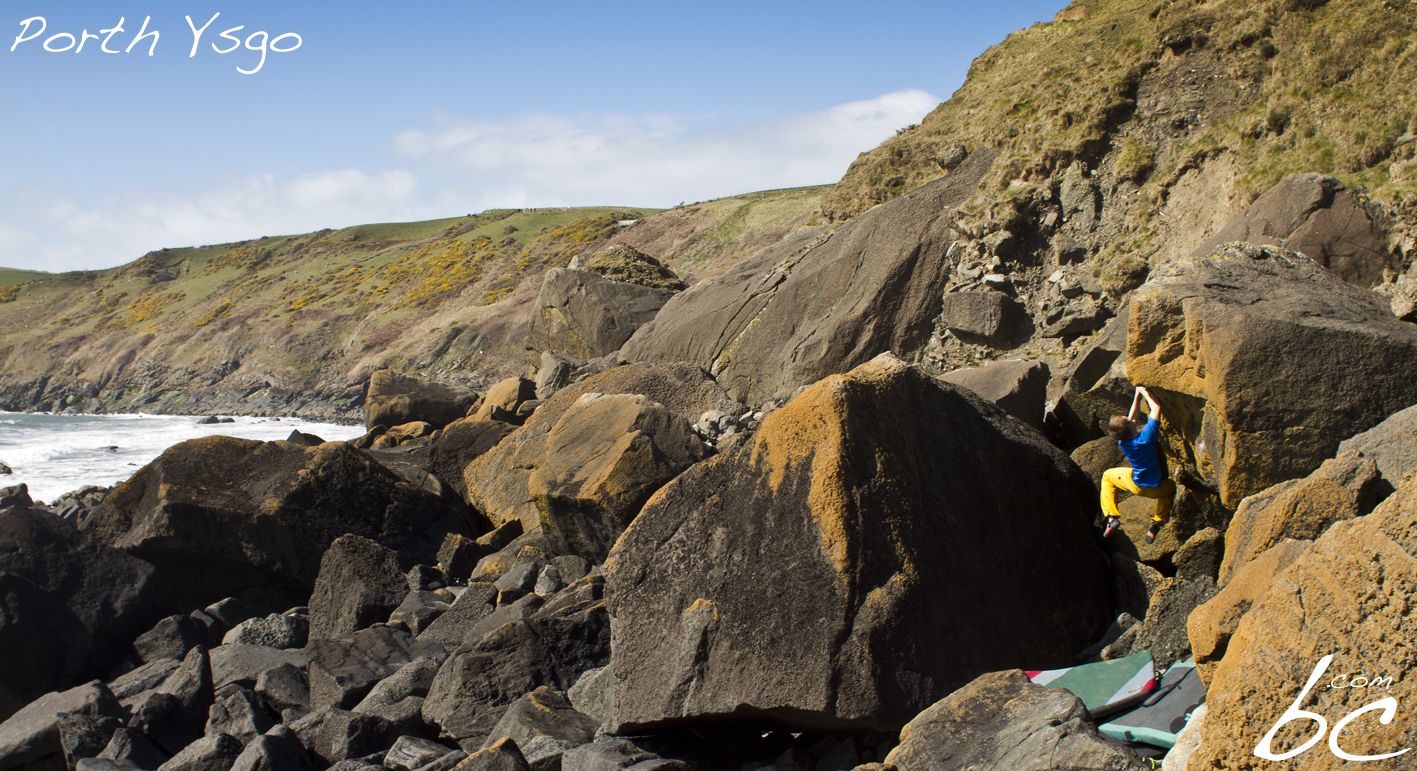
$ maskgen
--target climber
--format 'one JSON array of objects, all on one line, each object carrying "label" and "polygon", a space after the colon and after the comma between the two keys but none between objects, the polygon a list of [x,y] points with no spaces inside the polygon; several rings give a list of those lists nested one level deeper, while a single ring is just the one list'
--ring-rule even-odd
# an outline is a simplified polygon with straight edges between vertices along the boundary
[{"label": "climber", "polygon": [[[1176,490],[1174,483],[1169,477],[1165,456],[1159,445],[1161,408],[1144,387],[1137,387],[1128,416],[1114,415],[1108,425],[1108,433],[1118,444],[1131,466],[1108,469],[1103,475],[1101,493],[1101,505],[1107,520],[1104,538],[1121,527],[1121,521],[1116,500],[1118,488],[1133,494],[1157,500],[1156,512],[1145,536],[1146,543],[1151,544],[1169,517]],[[1144,398],[1147,404],[1149,414],[1144,426],[1138,429],[1135,422],[1140,402]]]}]

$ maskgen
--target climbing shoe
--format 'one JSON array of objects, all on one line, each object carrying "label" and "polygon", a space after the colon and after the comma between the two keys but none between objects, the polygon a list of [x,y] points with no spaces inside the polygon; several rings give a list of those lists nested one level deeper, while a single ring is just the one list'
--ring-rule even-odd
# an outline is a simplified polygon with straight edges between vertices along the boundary
[{"label": "climbing shoe", "polygon": [[1108,537],[1115,531],[1120,529],[1122,524],[1121,520],[1116,517],[1109,517],[1107,520],[1106,527],[1104,531],[1104,538]]},{"label": "climbing shoe", "polygon": [[1145,534],[1145,541],[1148,545],[1153,543],[1163,524],[1159,522],[1152,522]]}]

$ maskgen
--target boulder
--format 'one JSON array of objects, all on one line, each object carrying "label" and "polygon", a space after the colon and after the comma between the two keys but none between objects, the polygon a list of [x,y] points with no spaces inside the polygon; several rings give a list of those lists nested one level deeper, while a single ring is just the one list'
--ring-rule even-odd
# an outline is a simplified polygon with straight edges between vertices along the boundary
[{"label": "boulder", "polygon": [[[1211,678],[1207,696],[1208,711],[1200,745],[1189,760],[1191,768],[1235,768],[1255,765],[1255,746],[1291,707],[1319,713],[1332,729],[1353,712],[1389,695],[1405,704],[1410,692],[1413,657],[1410,633],[1412,604],[1417,588],[1417,479],[1410,479],[1370,515],[1334,524],[1284,571],[1275,576],[1266,593],[1241,620]],[[1344,726],[1341,748],[1352,755],[1377,755],[1417,746],[1417,728],[1406,711],[1386,725],[1371,714]],[[1301,718],[1282,731],[1270,747],[1277,754],[1291,751],[1317,731],[1312,720]],[[1302,770],[1346,766],[1330,753],[1326,741],[1287,762],[1287,767]],[[1332,687],[1369,684],[1386,677],[1391,687]],[[1389,763],[1401,769],[1406,757]]]},{"label": "boulder", "polygon": [[1009,360],[993,362],[982,367],[957,370],[941,376],[941,380],[970,389],[986,400],[994,403],[1016,418],[1042,431],[1047,386],[1049,379],[1048,367],[1040,361]]},{"label": "boulder", "polygon": [[170,616],[161,620],[151,629],[133,641],[133,647],[142,662],[149,663],[165,659],[182,659],[192,647],[208,641],[206,630],[201,628],[188,616]]},{"label": "boulder", "polygon": [[440,661],[447,657],[446,649],[434,643],[416,640],[406,632],[389,627],[376,627],[358,632],[348,639],[314,640],[307,649],[311,708],[316,709],[329,705],[342,709],[352,709],[367,695],[378,682],[393,674],[413,660],[428,657]]},{"label": "boulder", "polygon": [[453,749],[429,740],[407,735],[398,738],[390,749],[384,760],[385,767],[397,771],[413,771],[424,767],[455,751]]},{"label": "boulder", "polygon": [[132,763],[122,767],[130,769],[155,769],[172,756],[164,752],[142,734],[120,727],[114,733],[109,742],[95,758],[117,763]]},{"label": "boulder", "polygon": [[711,371],[733,399],[752,405],[837,373],[843,373],[887,350],[906,356],[927,344],[941,309],[944,282],[951,264],[946,255],[954,239],[952,211],[972,196],[994,157],[993,151],[976,152],[967,164],[970,173],[953,173],[862,214],[830,233],[821,228],[802,229],[713,279],[699,283],[671,299],[655,320],[639,329],[620,351],[627,360],[638,362],[693,362]]},{"label": "boulder", "polygon": [[305,650],[287,651],[261,645],[241,644],[223,644],[210,652],[210,661],[213,686],[219,688],[231,683],[256,683],[264,673],[286,665],[302,669],[308,664]]},{"label": "boulder", "polygon": [[61,743],[61,716],[71,714],[96,719],[125,717],[125,711],[105,686],[97,681],[68,690],[44,695],[8,717],[0,726],[0,768],[8,769],[29,767],[44,768],[46,762],[64,767],[63,747]]},{"label": "boulder", "polygon": [[536,364],[544,351],[563,352],[584,360],[602,357],[620,349],[636,330],[654,318],[674,294],[675,290],[622,283],[588,271],[568,269],[552,269],[546,272],[540,293],[534,306],[525,344],[531,363]]},{"label": "boulder", "polygon": [[482,748],[489,748],[504,737],[513,739],[533,769],[547,767],[567,750],[592,742],[599,724],[596,720],[575,710],[561,692],[542,686],[527,694],[511,704],[483,743]]},{"label": "boulder", "polygon": [[186,746],[204,735],[206,722],[214,699],[214,680],[211,660],[206,650],[199,646],[191,650],[184,659],[181,666],[156,689],[134,705],[128,727],[139,731],[169,755],[175,755]]},{"label": "boulder", "polygon": [[1237,569],[1215,596],[1195,609],[1187,619],[1187,634],[1195,660],[1197,674],[1209,684],[1215,667],[1224,656],[1230,640],[1244,615],[1267,594],[1276,577],[1308,549],[1312,542],[1305,540],[1286,540],[1275,545]]},{"label": "boulder", "polygon": [[21,508],[0,509],[0,662],[0,720],[48,692],[67,689],[79,680],[104,676],[138,634],[157,621],[154,570],[151,564],[105,545],[47,512]]},{"label": "boulder", "polygon": [[215,701],[210,709],[204,733],[208,738],[224,734],[237,738],[244,746],[272,728],[273,722],[253,690],[237,685],[231,685],[216,694]]},{"label": "boulder", "polygon": [[1112,468],[1129,466],[1117,441],[1106,436],[1083,443],[1071,452],[1070,457],[1083,471],[1100,491],[1103,473]]},{"label": "boulder", "polygon": [[404,665],[391,675],[379,681],[369,693],[351,710],[358,713],[376,714],[381,708],[396,705],[410,698],[420,698],[426,695],[443,660],[433,657],[421,657]]},{"label": "boulder", "polygon": [[1305,255],[1347,282],[1370,288],[1383,282],[1385,270],[1399,268],[1396,256],[1387,246],[1387,237],[1383,228],[1376,224],[1362,200],[1335,178],[1312,173],[1303,173],[1286,178],[1264,193],[1191,254],[1195,257],[1206,257],[1223,244],[1236,241],[1283,247]]},{"label": "boulder", "polygon": [[85,522],[85,530],[100,541],[154,564],[166,599],[181,608],[199,607],[225,597],[243,597],[264,614],[306,603],[314,586],[324,552],[339,536],[350,534],[369,538],[405,557],[411,563],[430,563],[447,532],[473,534],[469,511],[438,496],[409,484],[364,453],[338,442],[305,449],[292,444],[213,436],[176,444],[117,488]]},{"label": "boulder", "polygon": [[1162,404],[1173,469],[1179,464],[1217,491],[1224,506],[1234,509],[1244,497],[1286,480],[1304,477],[1332,456],[1341,440],[1372,427],[1393,413],[1417,402],[1417,379],[1409,376],[1417,361],[1417,326],[1397,321],[1379,295],[1345,282],[1316,263],[1293,252],[1239,243],[1225,246],[1213,257],[1187,258],[1167,266],[1132,294],[1126,370],[1133,382],[1149,386]]},{"label": "boulder", "polygon": [[1206,577],[1213,581],[1217,578],[1224,553],[1224,537],[1216,528],[1204,528],[1186,540],[1173,556],[1173,563],[1176,569],[1176,578],[1190,580]]},{"label": "boulder", "polygon": [[21,484],[0,489],[0,509],[14,508],[28,509],[34,504],[29,494],[27,484]]},{"label": "boulder", "polygon": [[603,560],[611,545],[654,492],[685,469],[708,456],[710,452],[686,419],[638,394],[583,394],[566,412],[546,436],[546,453],[528,477],[527,485],[543,531],[555,538],[563,553],[580,555],[596,562]]},{"label": "boulder", "polygon": [[465,416],[477,398],[477,393],[465,387],[425,381],[388,370],[378,370],[371,375],[366,406],[367,417],[366,424],[371,429],[376,426],[397,426],[417,421],[426,422],[434,428],[440,428]]},{"label": "boulder", "polygon": [[577,711],[592,718],[600,725],[610,722],[613,717],[613,670],[608,666],[585,671],[567,692],[567,699]]},{"label": "boulder", "polygon": [[249,742],[231,767],[231,771],[315,771],[315,767],[310,758],[308,753],[296,735],[284,726],[276,726]]},{"label": "boulder", "polygon": [[491,583],[476,583],[469,585],[448,609],[417,635],[420,641],[437,643],[449,650],[455,650],[460,646],[472,628],[494,611],[493,602],[498,594],[496,589]]},{"label": "boulder", "polygon": [[[497,526],[518,519],[526,532],[539,529],[543,514],[532,492],[532,477],[545,462],[552,448],[550,435],[586,394],[617,395],[641,395],[688,422],[696,421],[703,412],[733,405],[711,376],[697,366],[686,364],[655,365],[628,365],[605,372],[562,390],[545,402],[527,422],[492,449],[471,462],[463,472],[469,502]],[[587,418],[595,416],[599,411],[587,412],[584,405],[576,412]],[[567,459],[575,454],[575,449],[562,443]],[[617,435],[611,441],[634,442],[632,437]],[[656,423],[667,427],[671,420],[662,416]]]},{"label": "boulder", "polygon": [[347,534],[335,540],[325,552],[310,600],[310,639],[318,640],[346,637],[373,624],[385,622],[407,594],[407,581],[395,552],[370,539]]},{"label": "boulder", "polygon": [[1138,771],[1151,768],[1126,747],[1101,738],[1083,702],[1067,690],[1034,685],[1021,670],[985,673],[916,716],[901,731],[900,744],[889,752],[884,763],[902,771],[928,771],[932,769],[1108,769],[1114,771]]},{"label": "boulder", "polygon": [[490,387],[480,407],[472,416],[473,420],[482,421],[494,420],[521,423],[514,420],[517,408],[522,403],[536,398],[534,383],[526,378],[514,377],[502,380]]},{"label": "boulder", "polygon": [[490,450],[516,428],[507,422],[463,418],[448,425],[429,445],[429,467],[432,473],[448,485],[461,497],[466,498],[466,486],[463,476],[463,471],[469,463]]},{"label": "boulder", "polygon": [[397,725],[377,716],[350,712],[342,709],[328,708],[319,710],[289,726],[309,752],[324,764],[335,764],[343,760],[362,757],[387,750],[397,739],[400,734]]},{"label": "boulder", "polygon": [[1381,477],[1378,495],[1383,498],[1395,491],[1405,477],[1417,469],[1417,404],[1395,413],[1373,428],[1343,441],[1338,447],[1338,456],[1357,453],[1374,461]]},{"label": "boulder", "polygon": [[242,754],[244,747],[239,740],[224,733],[201,738],[187,746],[160,767],[157,771],[227,771],[232,768],[237,757]]},{"label": "boulder", "polygon": [[1042,436],[969,391],[926,376],[885,354],[845,375],[828,377],[767,417],[749,444],[693,467],[657,493],[617,542],[605,564],[608,604],[615,619],[615,732],[648,730],[685,721],[774,719],[805,728],[895,730],[926,707],[982,673],[1008,666],[1062,667],[1101,633],[1112,617],[1111,576],[1094,534],[1095,494],[1081,472]]},{"label": "boulder", "polygon": [[271,614],[262,618],[247,619],[226,633],[221,640],[223,644],[244,644],[259,645],[282,649],[304,647],[308,640],[310,624],[310,617],[303,613]]},{"label": "boulder", "polygon": [[1219,569],[1219,586],[1225,586],[1237,569],[1285,539],[1314,540],[1334,523],[1368,513],[1374,504],[1379,477],[1372,459],[1346,455],[1327,461],[1306,478],[1283,482],[1243,500],[1226,531],[1224,557]]},{"label": "boulder", "polygon": [[[607,737],[567,751],[562,757],[562,771],[672,771],[688,771],[698,766],[681,760],[666,759],[642,748],[629,739],[613,737]],[[779,763],[769,767],[784,771],[804,771],[804,767]]]},{"label": "boulder", "polygon": [[610,621],[603,602],[593,598],[565,607],[549,606],[521,620],[505,624],[486,636],[470,640],[449,657],[434,679],[424,705],[424,719],[458,741],[466,751],[479,747],[516,699],[544,685],[563,692],[585,671],[606,665],[610,656]]},{"label": "boulder", "polygon": [[468,755],[466,760],[458,766],[458,771],[532,771],[514,740],[504,739],[487,748],[478,750]]},{"label": "boulder", "polygon": [[1057,426],[1070,445],[1082,445],[1106,436],[1106,424],[1114,414],[1127,414],[1133,395],[1133,387],[1127,376],[1126,358],[1129,306],[1124,305],[1116,318],[1112,319],[1097,337],[1089,342],[1067,367],[1049,383],[1047,422]]},{"label": "boulder", "polygon": [[536,398],[543,401],[571,382],[573,374],[578,367],[583,367],[585,362],[562,353],[548,350],[542,352],[536,380]]},{"label": "boulder", "polygon": [[1010,338],[1014,333],[1023,313],[1018,303],[1008,295],[998,291],[962,291],[944,295],[940,321],[951,331],[966,339],[980,338],[986,341],[1001,341]]},{"label": "boulder", "polygon": [[263,698],[273,711],[278,712],[293,708],[308,712],[310,705],[309,683],[308,676],[304,668],[285,663],[263,672],[258,676],[255,685],[255,692]]},{"label": "boulder", "polygon": [[412,634],[417,636],[446,611],[450,609],[451,604],[435,591],[416,590],[410,592],[388,617],[389,625],[402,625]]},{"label": "boulder", "polygon": [[105,749],[118,729],[123,728],[123,721],[115,716],[94,716],[71,713],[57,715],[60,742],[65,763],[72,768],[81,758],[94,758]]}]

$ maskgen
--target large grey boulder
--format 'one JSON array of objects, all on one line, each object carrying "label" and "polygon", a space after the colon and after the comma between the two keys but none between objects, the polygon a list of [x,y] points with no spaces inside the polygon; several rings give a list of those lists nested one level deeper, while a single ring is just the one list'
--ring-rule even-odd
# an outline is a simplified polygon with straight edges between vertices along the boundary
[{"label": "large grey boulder", "polygon": [[934,702],[981,673],[1011,666],[1062,667],[1101,633],[1112,617],[1111,578],[1091,525],[1097,503],[1091,486],[1071,462],[1037,433],[965,389],[943,384],[886,354],[846,374],[826,378],[765,418],[752,442],[691,469],[657,493],[617,542],[605,565],[608,604],[614,619],[615,732],[650,730],[690,721],[770,719],[812,729],[894,730]]},{"label": "large grey boulder", "polygon": [[125,711],[105,686],[97,681],[68,690],[48,694],[27,705],[0,724],[0,768],[8,769],[29,767],[44,768],[46,762],[64,768],[64,757],[61,742],[61,716],[73,714],[91,718],[120,718],[125,716]]},{"label": "large grey boulder", "polygon": [[1174,475],[1179,465],[1217,491],[1224,506],[1233,510],[1244,497],[1286,480],[1306,476],[1333,455],[1341,441],[1374,426],[1397,411],[1417,403],[1417,326],[1396,320],[1379,294],[1345,282],[1306,256],[1274,248],[1231,243],[1211,257],[1183,259],[1166,267],[1132,294],[1126,367],[1132,382],[1150,387],[1162,406],[1168,430],[1163,432]]},{"label": "large grey boulder", "polygon": [[620,349],[636,330],[656,316],[676,291],[618,282],[587,271],[566,269],[552,269],[547,272],[533,311],[526,342],[527,351],[539,360],[542,351],[564,352],[584,360],[599,358]]},{"label": "large grey boulder", "polygon": [[[598,427],[591,419],[622,401],[613,401],[590,411],[580,400],[588,394],[642,396],[688,424],[708,410],[730,408],[734,405],[709,374],[693,364],[629,365],[615,368],[564,389],[542,404],[524,425],[466,466],[463,473],[469,502],[498,525],[518,519],[527,533],[540,528],[545,515],[554,520],[562,515],[548,509],[551,483],[573,497],[581,494],[572,487],[591,489],[571,477],[601,466],[594,458],[586,458],[567,434],[572,430],[619,432],[612,437],[585,436],[599,446],[608,438],[613,455],[631,461],[652,450],[645,442],[660,448],[679,469],[691,458],[703,457],[702,443],[695,449],[691,438],[678,432],[680,422],[655,410],[636,408],[619,416],[643,414],[653,440],[636,429],[637,416],[615,428],[608,423]],[[634,499],[644,500],[665,479],[659,476],[658,481],[637,480],[635,493],[615,506],[612,518],[622,518],[634,508]],[[562,427],[563,419],[574,412],[581,417]],[[533,480],[540,473],[541,483]]]},{"label": "large grey boulder", "polygon": [[1227,223],[1209,240],[1194,251],[1191,256],[1206,257],[1223,243],[1237,241],[1283,247],[1305,255],[1346,281],[1366,287],[1372,287],[1383,282],[1385,269],[1398,267],[1396,257],[1388,247],[1384,230],[1376,224],[1362,200],[1335,178],[1312,173],[1303,173],[1286,178],[1267,191]]},{"label": "large grey boulder", "polygon": [[1014,670],[984,674],[923,712],[902,729],[900,744],[888,754],[884,762],[902,771],[932,771],[936,769],[1027,769],[1034,771],[1053,769],[1107,769],[1111,771],[1140,771],[1151,768],[1129,749],[1101,738],[1083,702],[1065,689],[1048,688],[1031,683],[1022,671]]},{"label": "large grey boulder", "polygon": [[325,550],[340,536],[349,534],[370,538],[415,563],[431,564],[447,532],[474,535],[471,513],[460,503],[410,484],[362,452],[338,442],[307,449],[285,442],[267,442],[212,436],[176,444],[121,485],[85,520],[85,531],[101,541],[154,564],[164,597],[180,607],[199,607],[226,597],[240,597],[262,614],[305,604],[313,588]]},{"label": "large grey boulder", "polygon": [[477,393],[465,387],[425,381],[388,370],[378,370],[371,375],[366,403],[367,426],[371,428],[377,425],[391,427],[416,422],[425,422],[434,428],[440,428],[465,416],[477,399]]},{"label": "large grey boulder", "polygon": [[66,689],[81,678],[103,676],[139,633],[153,624],[156,595],[152,566],[76,530],[71,524],[47,512],[21,508],[0,509],[0,662],[0,720],[48,692]]},{"label": "large grey boulder", "polygon": [[375,623],[384,623],[407,595],[407,580],[395,552],[370,539],[354,535],[345,535],[335,540],[325,552],[310,600],[310,639],[319,640],[348,636]]},{"label": "large grey boulder", "polygon": [[584,671],[604,666],[610,658],[610,622],[604,604],[592,594],[588,599],[566,606],[551,604],[524,619],[506,624],[484,637],[470,641],[448,658],[434,679],[424,705],[424,721],[437,725],[469,751],[478,748],[515,701],[543,684],[561,692],[569,688]]},{"label": "large grey boulder", "polygon": [[416,659],[427,657],[441,661],[448,655],[441,645],[413,639],[407,632],[390,627],[376,627],[355,633],[348,639],[314,640],[307,649],[311,708],[316,709],[329,705],[344,709],[352,709],[382,680]]},{"label": "large grey boulder", "polygon": [[1037,429],[1042,429],[1049,372],[1046,365],[1038,361],[1009,360],[990,363],[981,367],[956,370],[940,376],[941,380],[970,389],[986,400],[992,402],[1020,420]]},{"label": "large grey boulder", "polygon": [[1022,309],[1017,302],[1004,293],[995,291],[966,291],[947,294],[944,298],[941,313],[942,322],[953,332],[962,335],[965,339],[982,338],[987,341],[1006,339],[1015,332],[1016,325],[1023,315]]},{"label": "large grey boulder", "polygon": [[969,160],[970,173],[953,173],[861,215],[831,233],[812,228],[799,231],[714,279],[698,284],[671,299],[654,321],[641,328],[621,349],[627,360],[651,363],[679,361],[693,362],[710,370],[733,398],[749,405],[852,368],[887,350],[906,355],[926,344],[941,309],[942,286],[950,266],[946,256],[953,239],[951,210],[971,197],[993,158],[992,152],[976,152]]}]

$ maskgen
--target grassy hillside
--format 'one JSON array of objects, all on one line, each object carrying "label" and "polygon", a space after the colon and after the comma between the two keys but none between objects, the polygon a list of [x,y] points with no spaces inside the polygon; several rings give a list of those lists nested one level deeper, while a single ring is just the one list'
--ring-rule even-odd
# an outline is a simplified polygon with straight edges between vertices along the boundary
[{"label": "grassy hillside", "polygon": [[[1046,178],[1077,160],[1095,169],[1110,157],[1123,175],[1161,187],[1198,154],[1232,153],[1239,161],[1240,193],[1249,200],[1296,170],[1331,174],[1383,201],[1417,201],[1412,139],[1417,110],[1417,4],[1387,0],[1307,0],[1158,2],[1154,0],[1090,0],[1072,3],[1056,20],[1016,32],[975,60],[964,87],[922,121],[858,159],[823,204],[826,215],[841,221],[947,172],[956,142],[970,149],[985,145],[1005,150],[1007,162],[996,168],[996,187]],[[1146,96],[1159,88],[1175,89],[1182,98],[1159,109]],[[1188,59],[1200,64],[1177,73],[1168,64]]]},{"label": "grassy hillside", "polygon": [[217,245],[162,250],[110,270],[56,274],[0,269],[0,360],[5,368],[0,390],[8,403],[38,398],[116,410],[151,405],[154,393],[207,389],[254,391],[270,388],[349,395],[373,370],[384,367],[481,385],[525,368],[520,342],[544,273],[620,240],[637,245],[696,277],[715,275],[811,214],[825,187],[751,194],[667,211],[628,207],[491,210],[476,215],[423,222],[369,225]]}]

